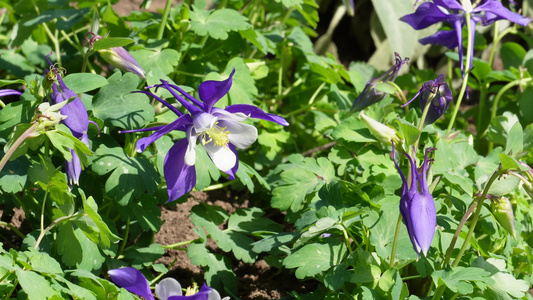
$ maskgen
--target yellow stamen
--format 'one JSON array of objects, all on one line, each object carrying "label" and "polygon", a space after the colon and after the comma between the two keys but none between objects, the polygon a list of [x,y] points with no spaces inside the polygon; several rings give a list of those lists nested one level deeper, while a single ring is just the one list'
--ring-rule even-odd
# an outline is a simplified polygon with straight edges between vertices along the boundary
[{"label": "yellow stamen", "polygon": [[219,146],[226,147],[229,142],[228,134],[229,136],[230,132],[225,130],[228,127],[223,127],[217,126],[218,122],[216,122],[213,127],[210,128],[210,129],[200,133],[200,137],[202,145],[208,144],[209,143],[213,141],[215,146]]}]

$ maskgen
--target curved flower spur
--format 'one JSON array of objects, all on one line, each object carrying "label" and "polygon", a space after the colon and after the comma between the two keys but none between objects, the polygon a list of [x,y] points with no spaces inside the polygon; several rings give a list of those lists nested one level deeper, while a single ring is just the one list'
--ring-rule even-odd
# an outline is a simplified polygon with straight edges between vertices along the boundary
[{"label": "curved flower spur", "polygon": [[244,104],[229,105],[224,109],[213,107],[221,98],[229,92],[235,70],[233,70],[228,79],[221,81],[206,81],[200,84],[198,91],[200,101],[193,97],[177,86],[162,80],[160,84],[145,88],[163,88],[169,91],[175,98],[191,114],[185,114],[172,105],[149,91],[137,91],[147,94],[160,102],[174,112],[179,118],[167,125],[136,130],[121,131],[124,132],[155,131],[152,135],[140,139],[137,143],[137,151],[142,152],[152,143],[164,135],[174,130],[186,131],[187,137],[176,142],[170,149],[164,161],[164,175],[167,185],[169,201],[173,201],[192,190],[196,183],[195,163],[196,159],[196,145],[199,140],[211,159],[218,169],[228,174],[230,179],[235,179],[235,174],[238,168],[238,159],[236,148],[242,149],[246,148],[256,141],[258,135],[256,127],[241,122],[249,118],[264,119],[287,127],[288,122],[282,117],[264,112],[256,106]]},{"label": "curved flower spur", "polygon": [[427,176],[429,165],[432,159],[427,155],[433,152],[436,148],[427,148],[425,154],[425,158],[419,172],[416,167],[416,160],[404,152],[408,159],[410,164],[412,180],[409,189],[406,178],[399,167],[396,158],[395,148],[393,142],[393,160],[403,182],[402,193],[400,201],[400,212],[405,222],[409,236],[415,251],[419,257],[421,252],[426,256],[431,244],[435,232],[436,222],[436,212],[434,200],[428,189]]}]

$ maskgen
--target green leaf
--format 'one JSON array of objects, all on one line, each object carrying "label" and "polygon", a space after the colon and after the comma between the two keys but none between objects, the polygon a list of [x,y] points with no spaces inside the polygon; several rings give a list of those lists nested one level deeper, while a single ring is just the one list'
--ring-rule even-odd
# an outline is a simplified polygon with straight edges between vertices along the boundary
[{"label": "green leaf", "polygon": [[107,194],[115,199],[119,205],[125,206],[129,204],[133,198],[139,198],[145,193],[153,194],[156,189],[160,181],[160,177],[151,162],[145,158],[141,157],[128,157],[122,148],[117,147],[109,148],[102,144],[95,152],[95,158],[91,166],[92,170],[98,174],[103,175],[112,172],[105,184],[105,190]]},{"label": "green leaf", "polygon": [[522,128],[521,124],[518,122],[513,125],[508,133],[506,144],[506,146],[505,153],[509,153],[511,155],[515,155],[523,151],[523,141],[524,137]]},{"label": "green leaf", "polygon": [[261,144],[263,148],[266,152],[266,156],[269,160],[273,160],[281,153],[283,149],[282,145],[288,142],[290,138],[290,134],[288,131],[284,131],[270,132],[266,130],[261,130],[257,140],[259,144]]},{"label": "green leaf", "polygon": [[328,270],[338,264],[344,259],[347,252],[345,245],[342,240],[332,239],[327,239],[325,243],[318,243],[308,244],[286,257],[283,262],[283,265],[288,268],[297,268],[295,275],[298,279],[302,279],[306,277],[312,277],[323,272]]},{"label": "green leaf", "polygon": [[287,210],[290,208],[294,213],[299,210],[307,195],[320,189],[322,185],[331,181],[335,176],[335,172],[333,166],[330,161],[322,157],[316,160],[312,158],[303,158],[302,155],[290,155],[289,160],[292,164],[288,164],[288,169],[284,171],[280,174],[281,178],[280,184],[274,188],[272,192],[273,196],[271,202],[273,207],[283,210]]},{"label": "green leaf", "polygon": [[208,35],[215,39],[226,40],[228,37],[228,32],[246,30],[251,28],[251,26],[248,22],[248,19],[237,11],[232,9],[218,9],[213,11],[203,10],[193,5],[192,4],[193,10],[190,11],[191,29],[194,33],[200,36]]},{"label": "green leaf", "polygon": [[87,73],[73,73],[75,74],[70,74],[64,77],[63,80],[66,86],[77,94],[86,92],[91,91],[104,86],[108,84],[108,82],[106,78],[102,76],[97,74]]},{"label": "green leaf", "polygon": [[50,285],[52,284],[43,277],[36,273],[32,271],[27,270],[23,270],[19,268],[16,268],[15,271],[20,285],[23,291],[27,294],[29,299],[43,300],[47,300],[48,298],[58,294]]},{"label": "green leaf", "polygon": [[[181,56],[180,52],[173,49],[151,50],[142,49],[140,50],[130,52],[131,54],[141,66],[147,73],[147,77],[152,77],[149,74],[151,70],[161,70],[165,76],[174,71],[177,66]],[[157,85],[161,82],[156,82]]]},{"label": "green leaf", "polygon": [[187,254],[193,264],[205,267],[206,269],[205,274],[205,278],[209,286],[221,291],[227,288],[231,293],[236,293],[238,280],[232,269],[231,264],[227,258],[221,255],[212,253],[207,250],[204,244],[193,243],[187,247]]},{"label": "green leaf", "polygon": [[200,191],[207,187],[211,184],[212,180],[216,181],[221,177],[220,172],[209,157],[204,147],[196,147],[196,165],[204,166],[200,168],[195,168],[196,176],[197,179],[195,188]]},{"label": "green leaf", "polygon": [[370,142],[376,142],[376,140],[365,125],[358,118],[352,117],[344,120],[337,126],[336,126],[331,134],[334,139],[340,139],[351,142],[365,143]]},{"label": "green leaf", "polygon": [[472,267],[457,267],[447,270],[439,270],[432,273],[431,276],[435,284],[438,285],[440,280],[452,291],[463,295],[470,294],[473,292],[473,285],[469,282],[478,282],[490,285],[496,282],[490,277],[490,273],[480,268]]},{"label": "green leaf", "polygon": [[0,173],[0,189],[7,193],[17,193],[23,190],[26,183],[27,175],[30,164],[29,160],[25,157],[22,157],[14,161],[8,161]]},{"label": "green leaf", "polygon": [[486,79],[492,70],[491,66],[486,62],[478,58],[474,57],[473,60],[473,66],[474,66],[471,70],[472,73],[478,80],[483,81]]},{"label": "green leaf", "polygon": [[102,119],[107,126],[112,126],[119,127],[130,130],[144,127],[154,119],[154,111],[147,96],[141,93],[130,93],[136,91],[139,80],[138,76],[132,73],[125,73],[122,77],[120,72],[116,72],[108,79],[109,84],[101,88],[99,92],[93,97],[93,112],[96,117]]},{"label": "green leaf", "polygon": [[455,185],[457,185],[467,194],[471,197],[472,197],[473,193],[473,182],[470,178],[459,175],[458,175],[451,173],[443,173],[444,178],[451,183]]},{"label": "green leaf", "polygon": [[509,69],[513,67],[518,69],[521,66],[525,56],[526,52],[523,47],[519,44],[515,42],[506,42],[501,45],[500,51],[500,55],[503,61],[504,69]]},{"label": "green leaf", "polygon": [[7,104],[4,108],[0,110],[0,137],[7,138],[10,134],[15,126],[20,123],[29,123],[31,120],[36,109],[38,104],[37,101],[33,102],[27,101],[19,101]]},{"label": "green leaf", "polygon": [[0,87],[2,87],[8,85],[17,84],[21,84],[25,85],[27,83],[22,79],[9,80],[7,79],[0,79]]},{"label": "green leaf", "polygon": [[118,47],[122,47],[130,44],[134,42],[134,40],[130,38],[116,37],[109,37],[107,38],[103,38],[98,40],[94,43],[93,50],[96,51],[100,50],[113,48]]},{"label": "green leaf", "polygon": [[[28,252],[25,252],[29,259],[29,261],[34,271],[50,274],[62,275],[63,271],[60,265],[56,260],[46,253],[30,248]],[[61,276],[56,276],[59,277]]]},{"label": "green leaf", "polygon": [[131,266],[140,269],[140,268],[152,265],[155,260],[159,259],[165,252],[165,250],[160,244],[154,243],[149,245],[149,247],[141,247],[133,246],[127,249],[124,254],[127,259],[131,259]]},{"label": "green leaf", "polygon": [[107,225],[102,219],[98,213],[98,207],[92,196],[85,200],[83,195],[82,199],[84,200],[83,203],[84,211],[93,221],[96,225],[98,229],[99,235],[99,246],[104,249],[108,249],[111,245],[113,243],[121,239],[110,231]]},{"label": "green leaf", "polygon": [[158,202],[156,198],[148,195],[144,195],[139,201],[135,203],[131,203],[123,208],[131,217],[133,219],[138,221],[140,226],[145,230],[150,230],[154,232],[158,232],[163,222],[161,218],[161,211],[158,206]]},{"label": "green leaf", "polygon": [[100,268],[106,258],[101,254],[97,245],[90,240],[83,232],[80,228],[73,228],[71,221],[63,224],[58,225],[58,230],[56,242],[58,252],[61,256],[62,261],[68,266],[90,271],[96,269]]},{"label": "green leaf", "polygon": [[411,146],[414,145],[420,134],[420,130],[415,126],[408,122],[402,119],[396,119],[395,122],[397,126],[399,132],[403,137],[406,141],[407,146]]}]

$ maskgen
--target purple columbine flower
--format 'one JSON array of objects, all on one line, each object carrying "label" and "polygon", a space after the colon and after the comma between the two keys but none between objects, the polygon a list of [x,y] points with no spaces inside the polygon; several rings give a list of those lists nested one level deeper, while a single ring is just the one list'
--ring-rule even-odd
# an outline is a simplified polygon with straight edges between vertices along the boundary
[{"label": "purple columbine flower", "polygon": [[[142,273],[137,269],[130,267],[124,267],[126,268],[115,269],[107,271],[112,281],[119,286],[124,288],[129,291],[148,300],[155,300],[149,286],[149,283]],[[205,283],[197,293],[193,295],[183,296],[182,288],[178,281],[172,278],[165,278],[158,283],[155,288],[155,292],[158,298],[162,300],[221,300],[220,295],[215,289],[208,287]],[[229,299],[227,296],[224,300]]]},{"label": "purple columbine flower", "polygon": [[131,72],[137,75],[142,78],[146,78],[145,76],[145,72],[142,68],[129,52],[122,47],[114,47],[116,48],[104,49],[98,51],[103,59],[113,66],[123,71],[127,72]]},{"label": "purple columbine flower", "polygon": [[[462,27],[465,26],[466,19],[465,14],[470,12],[471,16],[471,40],[473,44],[476,23],[480,23],[484,26],[489,25],[498,20],[505,19],[523,26],[527,26],[532,20],[505,8],[499,0],[485,0],[477,1],[473,4],[468,0],[463,0],[462,3],[456,0],[433,0],[433,2],[424,2],[416,9],[415,13],[403,16],[400,20],[404,21],[410,25],[416,30],[424,29],[434,24],[445,21],[451,24],[454,30],[449,31],[440,31],[418,41],[422,44],[438,44],[451,49],[458,47],[461,69],[464,75],[462,36]],[[472,60],[466,63],[471,67]],[[473,54],[473,46],[471,50]]]},{"label": "purple columbine flower", "polygon": [[[187,137],[176,142],[168,152],[164,162],[164,174],[168,189],[169,201],[174,201],[190,191],[196,183],[196,174],[195,167],[197,142],[201,143],[218,169],[228,174],[230,179],[235,179],[235,173],[238,168],[238,160],[236,148],[244,149],[256,141],[258,135],[256,127],[241,122],[249,118],[256,118],[274,122],[284,126],[289,125],[285,119],[276,115],[267,113],[252,105],[241,104],[231,105],[223,109],[212,107],[231,89],[232,79],[235,71],[234,69],[229,78],[223,81],[207,81],[202,83],[198,90],[200,101],[188,94],[177,86],[161,80],[161,84],[147,88],[166,88],[191,114],[184,114],[176,108],[152,93],[145,91],[139,91],[151,96],[172,110],[179,117],[175,121],[165,126],[135,130],[121,131],[125,132],[132,132],[156,130],[151,136],[140,139],[137,143],[137,151],[142,152],[149,145],[167,133],[177,130],[186,132]],[[178,92],[187,98],[190,102],[184,99]]]},{"label": "purple columbine flower", "polygon": [[431,80],[424,83],[422,87],[412,99],[401,107],[404,107],[410,103],[420,95],[420,106],[423,111],[427,102],[430,101],[429,105],[430,105],[425,121],[425,124],[432,124],[443,115],[448,108],[453,99],[452,92],[448,85],[444,80],[444,76],[441,74],[435,80]]},{"label": "purple columbine flower", "polygon": [[[89,141],[87,133],[88,129],[89,121],[88,115],[85,107],[75,92],[69,89],[62,80],[60,72],[54,66],[49,59],[50,53],[46,58],[50,65],[50,71],[45,75],[45,80],[49,79],[52,80],[52,89],[53,93],[50,97],[50,101],[53,105],[65,101],[71,101],[60,109],[60,113],[65,116],[67,116],[67,118],[61,121],[71,130],[73,136],[79,139],[89,147]],[[80,159],[75,151],[71,148],[72,160],[66,162],[66,169],[70,184],[78,184],[80,175],[82,170]]]},{"label": "purple columbine flower", "polygon": [[428,159],[428,154],[435,149],[431,148],[426,149],[424,161],[420,173],[416,167],[416,161],[410,157],[407,153],[403,154],[407,156],[410,164],[412,177],[411,184],[408,190],[406,178],[397,164],[395,151],[393,142],[393,157],[395,165],[399,172],[403,182],[402,195],[400,201],[400,212],[406,225],[409,236],[415,251],[419,256],[421,252],[426,256],[429,249],[435,232],[436,222],[436,211],[433,198],[429,191],[426,177],[431,159]]},{"label": "purple columbine flower", "polygon": [[375,78],[372,78],[366,85],[364,89],[358,97],[354,102],[351,108],[351,111],[354,112],[360,111],[367,107],[380,101],[386,96],[386,93],[376,89],[376,86],[381,83],[392,82],[395,80],[402,65],[407,63],[409,61],[409,57],[402,60],[398,53],[395,53],[395,64],[387,71],[383,74]]}]

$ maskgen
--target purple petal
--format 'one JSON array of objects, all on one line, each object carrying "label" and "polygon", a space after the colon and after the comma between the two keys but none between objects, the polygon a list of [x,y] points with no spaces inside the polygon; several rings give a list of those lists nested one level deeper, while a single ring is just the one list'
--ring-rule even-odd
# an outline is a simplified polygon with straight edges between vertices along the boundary
[{"label": "purple petal", "polygon": [[402,189],[403,187],[402,194],[402,195],[406,193],[407,191],[407,181],[397,162],[396,157],[396,155],[394,141],[392,141],[392,147],[393,153],[392,151],[393,156],[393,160],[398,171],[401,177],[403,184]]},{"label": "purple petal", "polygon": [[187,139],[181,139],[172,146],[166,156],[164,163],[164,176],[166,181],[169,198],[168,202],[176,200],[190,191],[196,185],[196,175],[194,166],[189,166],[184,162],[185,154],[188,144]]},{"label": "purple petal", "polygon": [[192,124],[192,118],[187,114],[180,117],[168,125],[156,131],[151,135],[147,137],[141,138],[137,143],[136,147],[136,151],[140,153],[144,151],[149,145],[164,135],[183,126],[187,125]]},{"label": "purple petal", "polygon": [[235,72],[234,68],[227,80],[221,81],[206,81],[200,84],[198,91],[200,99],[205,103],[205,111],[209,113],[216,102],[217,102],[228,93],[232,85],[232,80]]},{"label": "purple petal", "polygon": [[523,16],[519,14],[512,12],[503,6],[501,2],[496,0],[489,0],[484,3],[474,8],[472,12],[485,12],[485,14],[482,18],[482,25],[488,25],[492,23],[497,20],[505,19],[523,26],[527,26],[532,20]]},{"label": "purple petal", "polygon": [[15,95],[19,96],[23,93],[21,92],[16,90],[10,89],[4,89],[0,90],[0,97],[11,95]]},{"label": "purple petal", "polygon": [[[69,180],[69,184],[74,185],[74,184],[78,185],[79,183],[79,178],[81,174],[82,170],[81,162],[79,157],[77,153],[72,149],[70,151],[72,158],[70,162],[66,160],[66,170]],[[80,140],[84,143],[89,147],[89,140],[87,134],[84,134]]]},{"label": "purple petal", "polygon": [[99,50],[101,57],[113,66],[122,70],[126,72],[131,72],[137,75],[142,78],[146,78],[145,76],[145,72],[135,59],[131,55],[129,52],[122,47],[115,47],[115,48]]},{"label": "purple petal", "polygon": [[425,2],[418,7],[414,13],[407,15],[403,16],[400,20],[405,22],[412,26],[414,29],[418,30],[426,28],[432,25],[443,21],[447,21],[454,17],[447,14],[441,11],[438,6],[433,3],[429,2]]},{"label": "purple petal", "polygon": [[457,10],[464,11],[464,9],[462,5],[456,0],[434,0],[433,2],[437,5],[438,5],[445,8],[453,10]]},{"label": "purple petal", "polygon": [[61,92],[54,83],[52,86],[53,92],[51,96],[52,103],[55,104],[75,98],[71,102],[67,104],[60,109],[61,114],[68,117],[62,121],[72,132],[75,137],[79,139],[88,131],[89,118],[85,107],[82,102],[78,97],[76,93],[71,90],[67,88],[59,76],[58,75],[59,84],[60,82]]},{"label": "purple petal", "polygon": [[453,31],[439,31],[434,34],[424,38],[420,39],[419,42],[424,45],[428,44],[435,45],[441,45],[446,47],[450,49],[454,49],[458,46],[458,42],[456,33],[453,29]]},{"label": "purple petal", "polygon": [[119,286],[127,290],[148,300],[155,300],[150,289],[148,281],[140,271],[134,268],[130,267],[126,267],[124,268],[109,270],[108,273],[110,276],[112,281]]},{"label": "purple petal", "polygon": [[409,212],[411,219],[413,233],[412,233],[418,245],[426,256],[429,247],[430,248],[432,240],[434,236],[436,224],[436,211],[433,197],[428,193],[422,193],[413,197],[409,207]]},{"label": "purple petal", "polygon": [[274,122],[283,126],[288,126],[289,124],[283,117],[273,114],[267,113],[257,107],[252,105],[242,104],[236,104],[234,105],[230,105],[225,108],[226,111],[232,113],[242,113],[250,117],[250,118],[254,118],[261,119],[269,121]]},{"label": "purple petal", "polygon": [[405,223],[408,233],[410,239],[414,249],[418,256],[420,254],[420,250],[417,242],[414,235],[414,232],[411,212],[410,209],[414,197],[417,197],[418,193],[410,191],[404,194],[403,194],[400,200],[400,212]]}]

